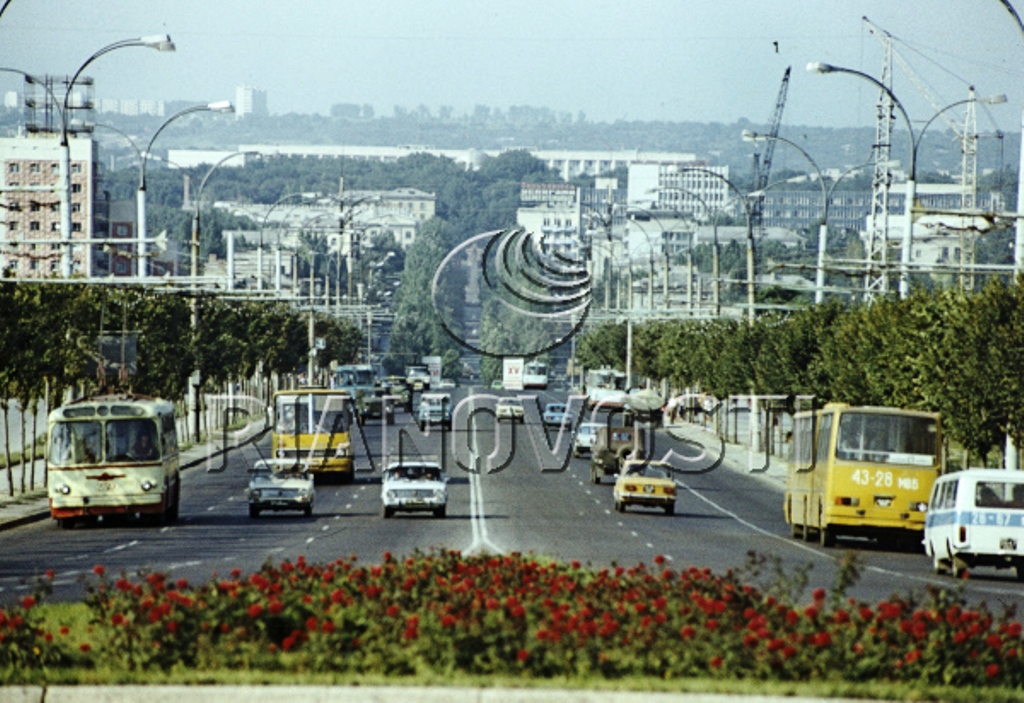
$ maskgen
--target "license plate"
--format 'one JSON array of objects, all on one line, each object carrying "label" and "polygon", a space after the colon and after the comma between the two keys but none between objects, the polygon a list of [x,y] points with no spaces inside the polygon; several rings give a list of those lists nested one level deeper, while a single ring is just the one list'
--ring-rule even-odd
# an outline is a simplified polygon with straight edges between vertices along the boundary
[{"label": "license plate", "polygon": [[1012,551],[1016,551],[1017,547],[1017,543],[1015,539],[1011,538],[1002,538],[1000,541],[1000,549],[1005,550]]},{"label": "license plate", "polygon": [[890,507],[892,503],[892,498],[876,498],[876,504],[880,507]]},{"label": "license plate", "polygon": [[648,493],[648,494],[656,492],[655,491],[655,487],[652,485],[645,485],[643,488],[644,493]]}]

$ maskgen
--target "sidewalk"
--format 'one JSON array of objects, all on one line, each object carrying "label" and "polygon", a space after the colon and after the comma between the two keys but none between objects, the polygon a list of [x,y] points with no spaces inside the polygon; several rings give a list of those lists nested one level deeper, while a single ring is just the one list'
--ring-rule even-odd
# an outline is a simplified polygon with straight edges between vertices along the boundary
[{"label": "sidewalk", "polygon": [[[747,446],[726,441],[716,436],[712,425],[707,426],[681,421],[671,424],[666,424],[661,431],[678,440],[702,447],[706,456],[694,465],[694,470],[706,470],[721,457],[721,468],[750,474],[770,483],[777,488],[785,488],[787,469],[784,457],[753,451]],[[740,432],[740,440],[745,436],[745,432]]]},{"label": "sidewalk", "polygon": [[[21,465],[15,465],[13,469],[15,488],[15,496],[9,496],[6,474],[6,469],[0,470],[0,531],[50,518],[47,490],[44,486],[45,474],[45,462],[40,459],[35,461],[33,465],[35,490],[20,494],[22,471]],[[221,435],[211,440],[191,446],[180,453],[180,467],[183,471],[203,464],[207,461],[222,455],[227,450],[234,449],[246,443],[265,430],[263,421],[250,423],[242,430],[229,434],[229,444],[225,449]],[[26,487],[30,485],[30,478],[26,471],[25,482]]]}]

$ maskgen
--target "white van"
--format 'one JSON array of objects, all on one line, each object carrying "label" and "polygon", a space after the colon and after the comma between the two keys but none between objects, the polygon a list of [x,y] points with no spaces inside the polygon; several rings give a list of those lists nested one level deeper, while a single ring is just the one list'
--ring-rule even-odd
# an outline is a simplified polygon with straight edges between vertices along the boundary
[{"label": "white van", "polygon": [[926,516],[923,541],[925,552],[932,557],[936,574],[951,571],[954,577],[960,577],[965,570],[980,566],[1000,568],[1015,568],[1018,580],[1024,580],[1024,471],[997,469],[970,469],[941,476],[934,483]]}]

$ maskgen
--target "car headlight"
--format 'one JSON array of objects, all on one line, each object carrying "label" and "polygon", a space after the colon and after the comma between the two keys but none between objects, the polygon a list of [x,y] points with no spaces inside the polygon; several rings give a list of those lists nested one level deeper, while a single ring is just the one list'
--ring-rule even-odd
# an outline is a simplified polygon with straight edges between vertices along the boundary
[{"label": "car headlight", "polygon": [[437,500],[443,500],[446,498],[446,494],[444,490],[440,489],[435,489],[434,494],[434,498]]},{"label": "car headlight", "polygon": [[396,495],[395,491],[390,490],[386,492],[386,498],[390,501],[391,501],[395,500],[397,496]]}]

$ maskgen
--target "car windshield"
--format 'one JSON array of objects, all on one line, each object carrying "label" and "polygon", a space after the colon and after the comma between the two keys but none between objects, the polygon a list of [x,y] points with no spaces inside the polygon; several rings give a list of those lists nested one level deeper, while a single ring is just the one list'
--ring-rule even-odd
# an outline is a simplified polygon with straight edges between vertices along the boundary
[{"label": "car windshield", "polygon": [[551,404],[547,406],[548,412],[555,413],[564,413],[565,409],[565,405],[555,404]]},{"label": "car windshield", "polygon": [[441,473],[440,468],[436,466],[411,464],[393,468],[388,471],[389,480],[430,481],[436,481],[440,479]]},{"label": "car windshield", "polygon": [[498,404],[500,405],[507,406],[516,407],[520,406],[518,399],[510,398],[499,399]]}]

